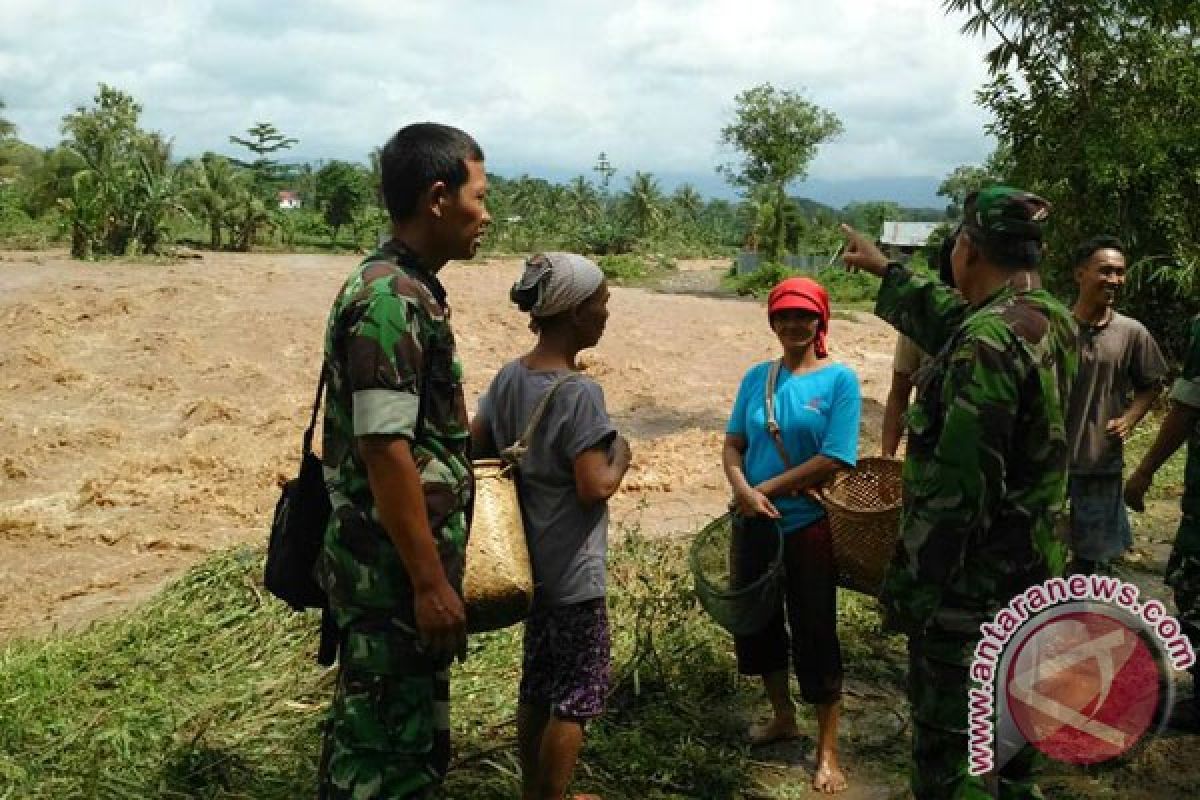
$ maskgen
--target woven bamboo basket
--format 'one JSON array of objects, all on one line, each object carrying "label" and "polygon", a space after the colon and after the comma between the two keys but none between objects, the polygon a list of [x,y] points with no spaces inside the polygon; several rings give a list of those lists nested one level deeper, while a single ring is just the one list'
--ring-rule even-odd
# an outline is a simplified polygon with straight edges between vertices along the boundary
[{"label": "woven bamboo basket", "polygon": [[776,523],[771,523],[774,531],[770,545],[772,556],[755,574],[739,574],[734,552],[737,548],[735,539],[743,533],[733,514],[727,513],[708,524],[698,533],[689,547],[688,560],[694,579],[694,591],[703,608],[722,628],[735,635],[748,635],[762,630],[779,607],[784,572],[783,563],[783,539]]},{"label": "woven bamboo basket", "polygon": [[855,469],[837,474],[828,484],[810,494],[826,509],[832,533],[833,553],[838,585],[873,596],[879,595],[887,568],[892,558],[897,543],[902,502],[901,461],[868,456],[859,460]]},{"label": "woven bamboo basket", "polygon": [[511,466],[499,459],[474,461],[475,489],[474,515],[466,551],[463,590],[466,608],[468,631],[475,632],[494,630],[515,624],[529,615],[534,595],[532,570],[516,486]]}]

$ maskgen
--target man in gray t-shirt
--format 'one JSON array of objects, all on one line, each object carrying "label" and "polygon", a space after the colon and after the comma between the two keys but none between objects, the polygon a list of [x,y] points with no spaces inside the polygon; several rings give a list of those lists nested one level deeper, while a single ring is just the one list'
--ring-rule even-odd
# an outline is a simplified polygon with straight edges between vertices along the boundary
[{"label": "man in gray t-shirt", "polygon": [[539,336],[531,351],[502,368],[480,400],[478,413],[471,423],[472,447],[479,457],[506,453],[519,439],[526,449],[519,462],[519,493],[535,580],[534,606],[524,626],[522,665],[516,720],[523,797],[565,797],[583,743],[585,722],[602,714],[610,690],[611,640],[605,597],[605,560],[608,517],[606,503],[617,490],[632,461],[628,441],[616,433],[606,411],[601,387],[579,373],[578,352],[598,345],[607,323],[609,292],[603,273],[595,263],[576,253],[550,252],[531,255],[509,298],[530,317],[530,328]]},{"label": "man in gray t-shirt", "polygon": [[[586,450],[607,445],[617,434],[605,410],[603,393],[598,383],[578,374],[565,381],[551,401],[519,466],[520,495],[535,580],[536,605],[554,607],[605,597],[605,562],[608,520],[606,503],[585,505],[578,500],[573,463]],[[479,415],[489,420],[493,442],[505,446],[517,440],[541,398],[565,371],[535,371],[516,360],[503,367],[479,402]]]},{"label": "man in gray t-shirt", "polygon": [[1073,553],[1072,572],[1090,572],[1103,568],[1132,545],[1132,534],[1122,495],[1123,443],[1159,395],[1167,367],[1157,343],[1141,323],[1116,312],[1112,307],[1125,278],[1126,266],[1123,244],[1113,237],[1099,236],[1082,243],[1075,253],[1075,278],[1080,291],[1072,311],[1079,325],[1080,367],[1068,405],[1067,426],[1070,454],[1069,489],[1071,504],[1071,545]]}]

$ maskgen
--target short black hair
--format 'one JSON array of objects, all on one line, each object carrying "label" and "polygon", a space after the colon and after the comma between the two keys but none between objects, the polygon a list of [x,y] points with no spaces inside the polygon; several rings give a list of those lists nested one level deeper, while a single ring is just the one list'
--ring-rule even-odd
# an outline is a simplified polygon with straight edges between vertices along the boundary
[{"label": "short black hair", "polygon": [[1040,240],[1020,237],[1002,236],[986,236],[977,231],[964,227],[963,230],[989,261],[1000,268],[1012,270],[1036,269],[1041,260],[1042,244]]},{"label": "short black hair", "polygon": [[389,215],[393,221],[400,221],[413,216],[420,195],[435,182],[444,181],[449,189],[456,190],[466,183],[468,173],[466,161],[484,161],[483,151],[470,135],[454,127],[428,122],[408,125],[395,133],[384,146],[380,158],[382,193]]},{"label": "short black hair", "polygon": [[1108,235],[1097,235],[1082,241],[1075,249],[1073,255],[1073,265],[1077,267],[1081,266],[1097,251],[1103,249],[1111,249],[1120,252],[1123,256],[1127,255],[1125,246],[1121,240],[1114,236]]}]

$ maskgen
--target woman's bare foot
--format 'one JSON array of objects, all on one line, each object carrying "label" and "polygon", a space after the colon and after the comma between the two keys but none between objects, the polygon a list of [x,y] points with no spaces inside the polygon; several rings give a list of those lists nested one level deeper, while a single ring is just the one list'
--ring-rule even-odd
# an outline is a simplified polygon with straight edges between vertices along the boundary
[{"label": "woman's bare foot", "polygon": [[812,781],[812,787],[814,791],[832,794],[843,791],[849,787],[846,778],[838,764],[836,753],[826,753],[819,758]]},{"label": "woman's bare foot", "polygon": [[774,716],[770,721],[763,723],[758,723],[751,726],[748,733],[748,737],[752,745],[763,745],[778,741],[799,738],[800,732],[796,724],[794,716]]}]

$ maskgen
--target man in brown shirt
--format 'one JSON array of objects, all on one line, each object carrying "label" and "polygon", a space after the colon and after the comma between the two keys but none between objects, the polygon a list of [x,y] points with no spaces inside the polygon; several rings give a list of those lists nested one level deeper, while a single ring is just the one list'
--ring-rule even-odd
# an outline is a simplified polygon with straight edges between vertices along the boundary
[{"label": "man in brown shirt", "polygon": [[1132,546],[1132,534],[1122,495],[1123,443],[1159,395],[1167,367],[1157,343],[1141,323],[1116,312],[1113,306],[1126,275],[1124,245],[1112,236],[1097,236],[1082,243],[1076,250],[1074,275],[1080,291],[1072,310],[1080,329],[1080,366],[1068,407],[1067,422],[1070,453],[1069,490],[1071,517],[1072,572],[1091,572],[1102,569]]},{"label": "man in brown shirt", "polygon": [[[881,439],[881,452],[884,458],[895,458],[904,430],[904,418],[910,403],[916,371],[931,362],[932,358],[907,336],[898,334],[893,360],[893,372],[890,386],[884,409]],[[939,279],[948,286],[955,287],[950,255],[959,231],[957,227],[943,239],[936,257]]]}]

